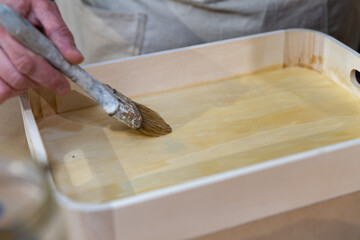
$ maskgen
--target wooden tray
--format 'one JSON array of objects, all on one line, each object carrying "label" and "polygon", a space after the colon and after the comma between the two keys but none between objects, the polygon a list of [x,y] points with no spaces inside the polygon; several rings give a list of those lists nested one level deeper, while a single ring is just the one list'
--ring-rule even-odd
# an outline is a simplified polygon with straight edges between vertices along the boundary
[{"label": "wooden tray", "polygon": [[175,128],[172,134],[158,138],[148,138],[125,128],[107,116],[77,86],[69,96],[59,97],[44,90],[31,91],[21,98],[25,127],[30,148],[34,158],[51,167],[51,181],[58,200],[67,209],[69,226],[72,239],[137,239],[182,239],[195,237],[355,191],[360,189],[359,162],[356,157],[360,152],[360,93],[355,71],[360,68],[360,56],[334,39],[318,32],[303,30],[286,30],[127,59],[88,66],[87,70],[100,80],[158,111]]}]

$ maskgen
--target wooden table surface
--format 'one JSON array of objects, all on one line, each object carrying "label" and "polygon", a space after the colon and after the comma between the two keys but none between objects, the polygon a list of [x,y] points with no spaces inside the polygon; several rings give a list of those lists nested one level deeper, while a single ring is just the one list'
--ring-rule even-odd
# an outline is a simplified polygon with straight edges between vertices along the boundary
[{"label": "wooden table surface", "polygon": [[327,240],[347,240],[360,239],[360,191],[350,194],[295,210],[270,217],[213,234],[198,238],[195,240],[263,240],[267,239],[286,240],[302,240],[306,239]]}]

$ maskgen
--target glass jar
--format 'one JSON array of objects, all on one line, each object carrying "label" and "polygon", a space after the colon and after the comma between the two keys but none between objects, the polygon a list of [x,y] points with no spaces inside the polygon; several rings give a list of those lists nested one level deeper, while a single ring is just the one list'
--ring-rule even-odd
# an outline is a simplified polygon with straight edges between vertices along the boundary
[{"label": "glass jar", "polygon": [[7,150],[0,149],[0,240],[28,240],[57,239],[49,236],[51,234],[60,237],[56,232],[61,232],[54,230],[54,226],[61,229],[61,224],[57,224],[62,221],[57,218],[58,208],[55,202],[47,180],[48,169],[44,168],[27,156],[29,154],[22,154],[11,152]]}]

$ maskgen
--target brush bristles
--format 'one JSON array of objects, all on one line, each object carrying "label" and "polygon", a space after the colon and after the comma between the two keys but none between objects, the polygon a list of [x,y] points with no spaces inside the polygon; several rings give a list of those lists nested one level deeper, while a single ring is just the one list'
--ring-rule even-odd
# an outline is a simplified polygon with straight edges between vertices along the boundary
[{"label": "brush bristles", "polygon": [[141,104],[135,102],[135,104],[139,111],[142,117],[142,123],[139,129],[136,129],[139,131],[144,134],[155,137],[165,135],[172,132],[171,128],[158,113]]}]

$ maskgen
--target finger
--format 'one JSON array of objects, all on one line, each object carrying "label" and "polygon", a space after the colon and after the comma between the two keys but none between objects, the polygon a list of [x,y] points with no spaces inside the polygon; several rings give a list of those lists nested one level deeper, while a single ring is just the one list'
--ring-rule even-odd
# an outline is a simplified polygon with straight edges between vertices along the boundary
[{"label": "finger", "polygon": [[11,0],[1,0],[0,3],[7,5],[13,9],[28,20],[29,22],[35,26],[39,26],[40,24],[38,20],[36,18],[34,14],[31,10],[31,2],[28,0],[15,0],[17,1]]},{"label": "finger", "polygon": [[0,105],[8,99],[12,97],[14,97],[19,95],[24,91],[17,91],[13,89],[3,81],[4,80],[0,78]]},{"label": "finger", "polygon": [[9,86],[16,90],[26,90],[32,88],[38,87],[39,85],[21,73],[17,71],[17,70],[12,63],[3,50],[0,47],[0,64],[1,62],[0,76]]},{"label": "finger", "polygon": [[30,11],[26,18],[29,22],[41,31],[42,31],[41,24],[37,18],[36,17],[34,13],[34,12],[31,11],[31,13]]},{"label": "finger", "polygon": [[69,92],[70,88],[69,84],[65,78],[60,72],[55,69],[46,61],[41,57],[33,53],[27,49],[8,34],[4,28],[0,24],[0,44],[12,63],[18,71],[27,77],[31,79],[40,85],[45,87],[56,92],[61,95],[65,95]]},{"label": "finger", "polygon": [[35,15],[41,24],[47,37],[52,40],[60,51],[68,61],[74,64],[78,64],[82,62],[84,58],[78,49],[76,48],[75,43],[73,36],[62,18],[59,10],[55,2],[47,0],[39,0],[33,1],[33,5],[32,7]]},{"label": "finger", "polygon": [[28,16],[26,15],[30,12],[31,6],[30,2],[27,0],[15,0],[17,1],[11,0],[1,0],[1,4],[2,3],[6,5],[7,5],[12,8],[16,11],[23,16]]}]

